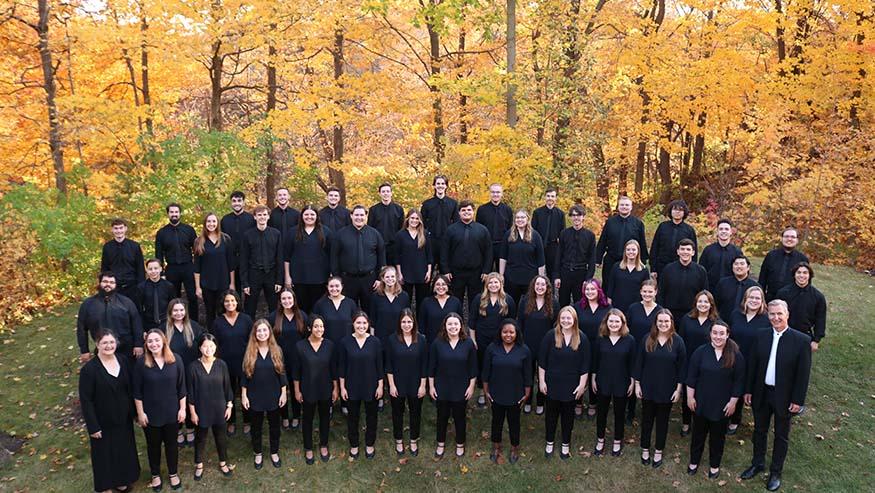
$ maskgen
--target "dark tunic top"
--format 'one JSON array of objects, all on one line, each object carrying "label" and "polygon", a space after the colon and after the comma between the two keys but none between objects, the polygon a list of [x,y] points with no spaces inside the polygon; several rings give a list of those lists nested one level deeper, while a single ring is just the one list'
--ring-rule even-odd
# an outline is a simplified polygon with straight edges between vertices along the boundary
[{"label": "dark tunic top", "polygon": [[[294,359],[296,356],[296,345],[302,338],[302,334],[298,331],[296,319],[289,319],[284,314],[281,318],[281,332],[276,338],[278,344],[282,350],[287,379],[291,378],[292,373],[294,366]],[[301,317],[304,327],[308,327],[308,318],[306,314],[301,311]],[[272,323],[276,320],[276,312],[271,312],[266,319]]]},{"label": "dark tunic top", "polygon": [[678,331],[684,339],[688,360],[694,351],[703,345],[708,344],[710,331],[713,324],[713,320],[706,319],[704,323],[700,324],[697,318],[693,318],[688,315],[683,317],[678,325]]},{"label": "dark tunic top", "polygon": [[409,345],[395,335],[388,337],[384,346],[385,354],[385,372],[393,376],[399,398],[408,397],[416,397],[422,380],[428,377],[428,356],[427,343],[423,335],[419,334],[417,341]]},{"label": "dark tunic top", "polygon": [[341,205],[337,205],[333,210],[330,206],[326,206],[319,210],[318,215],[322,225],[329,228],[333,231],[338,231],[343,227],[351,225],[351,213],[347,208]]},{"label": "dark tunic top", "polygon": [[556,348],[555,343],[555,329],[546,334],[541,342],[538,359],[538,367],[545,369],[545,382],[547,386],[547,398],[563,402],[575,401],[573,391],[579,385],[581,376],[589,373],[592,352],[588,341],[583,333],[580,334],[580,344],[576,351],[562,341],[562,348]]},{"label": "dark tunic top", "polygon": [[761,265],[758,281],[765,291],[766,297],[766,301],[770,301],[776,298],[778,291],[786,285],[794,283],[794,277],[790,270],[797,264],[802,261],[809,262],[808,257],[801,252],[795,249],[788,253],[783,247],[771,250],[765,257]]},{"label": "dark tunic top", "polygon": [[242,366],[243,358],[253,324],[252,318],[246,313],[239,312],[235,323],[231,325],[224,314],[215,318],[212,333],[217,338],[218,346],[217,354],[224,360],[227,365],[229,373],[232,378],[242,378]]},{"label": "dark tunic top", "polygon": [[[540,349],[540,345],[546,333],[550,332],[554,328],[560,307],[558,301],[552,300],[552,316],[548,318],[545,312],[547,307],[546,303],[539,309],[537,308],[530,313],[526,314],[526,309],[528,301],[527,295],[525,293],[521,298],[517,313],[517,320],[526,346],[530,348],[536,348]],[[532,358],[536,360],[538,356],[537,354],[531,354]]]},{"label": "dark tunic top", "polygon": [[465,392],[472,378],[476,378],[478,374],[476,350],[471,339],[458,340],[455,349],[446,340],[438,339],[430,343],[430,350],[428,376],[434,378],[434,386],[438,400],[443,401],[457,402],[465,400]]},{"label": "dark tunic top", "polygon": [[321,342],[318,351],[314,351],[313,346],[307,338],[298,342],[295,347],[296,356],[294,362],[293,379],[299,382],[302,395],[305,402],[312,403],[320,401],[330,401],[332,396],[333,384],[337,377],[336,365],[337,361],[336,347],[332,341],[325,339]]},{"label": "dark tunic top", "polygon": [[195,256],[195,272],[200,274],[200,288],[218,291],[223,291],[229,288],[230,284],[230,272],[234,269],[236,261],[234,254],[234,248],[229,236],[223,233],[223,238],[219,246],[214,243],[208,238],[205,239],[204,246],[204,254]]},{"label": "dark tunic top", "polygon": [[239,215],[232,212],[223,216],[220,223],[222,232],[230,236],[232,240],[235,261],[233,265],[236,270],[239,264],[240,244],[244,233],[248,230],[256,227],[256,222],[252,214],[243,210]]},{"label": "dark tunic top", "polygon": [[176,297],[175,287],[171,282],[159,277],[157,283],[147,279],[140,283],[137,288],[137,299],[133,300],[138,308],[144,329],[163,327],[167,317],[167,313],[169,302]]},{"label": "dark tunic top", "polygon": [[795,281],[778,291],[775,299],[781,299],[787,302],[789,310],[789,326],[810,336],[814,342],[818,342],[825,336],[827,305],[824,295],[816,288],[809,283],[806,287],[800,288]]},{"label": "dark tunic top", "polygon": [[599,337],[596,343],[596,349],[593,363],[592,372],[596,374],[596,382],[599,395],[622,397],[626,395],[631,382],[636,356],[636,339],[630,335],[619,337],[616,343],[612,343],[609,337]]},{"label": "dark tunic top", "polygon": [[[689,362],[686,383],[688,387],[695,389],[696,407],[696,415],[701,416],[711,421],[719,421],[725,418],[724,408],[732,397],[740,398],[744,394],[745,376],[745,358],[740,352],[736,352],[734,364],[731,368],[723,368],[723,356],[718,360],[712,346],[708,344],[697,349],[692,355]],[[729,348],[724,348],[725,353]]]},{"label": "dark tunic top", "polygon": [[640,383],[643,399],[653,401],[657,403],[669,403],[679,383],[683,383],[686,369],[687,352],[682,338],[675,333],[668,344],[661,345],[657,342],[652,352],[647,351],[645,341],[639,344],[633,377]]},{"label": "dark tunic top", "polygon": [[509,353],[505,349],[503,343],[498,341],[490,344],[485,353],[483,369],[481,378],[484,383],[489,385],[489,393],[495,403],[506,406],[518,405],[525,395],[525,389],[532,386],[533,379],[532,370],[532,357],[529,348],[524,344],[515,344]]},{"label": "dark tunic top", "polygon": [[659,275],[659,289],[657,297],[657,301],[666,308],[673,311],[688,311],[694,307],[696,302],[695,297],[698,292],[707,289],[708,283],[706,270],[693,261],[684,267],[678,260],[667,265]]},{"label": "dark tunic top", "polygon": [[574,304],[574,308],[578,316],[578,322],[580,330],[584,333],[591,345],[593,350],[595,349],[594,345],[596,340],[599,336],[598,334],[600,325],[609,311],[613,307],[610,305],[597,307],[595,311],[591,309],[588,302],[583,298],[579,303]]},{"label": "dark tunic top", "polygon": [[500,244],[506,236],[506,233],[513,224],[514,212],[506,203],[501,202],[497,205],[490,202],[481,205],[477,208],[475,221],[485,226],[490,233],[491,241],[494,244]]},{"label": "dark tunic top", "polygon": [[165,362],[162,369],[154,362],[151,368],[145,366],[145,357],[136,360],[133,383],[133,398],[143,402],[143,411],[146,415],[150,426],[159,427],[177,422],[177,417],[179,409],[179,400],[186,397],[185,367],[180,356],[175,354],[176,362],[172,364]]},{"label": "dark tunic top", "polygon": [[354,313],[358,311],[358,307],[354,301],[349,298],[343,297],[337,309],[329,296],[324,296],[315,303],[312,314],[319,315],[324,319],[325,329],[324,337],[332,341],[337,345],[346,336],[352,334],[352,318]]},{"label": "dark tunic top", "polygon": [[650,256],[650,260],[652,271],[661,275],[662,269],[671,263],[678,260],[677,249],[678,243],[683,239],[689,239],[694,242],[693,255],[693,261],[696,262],[698,251],[696,233],[693,227],[683,221],[677,224],[670,219],[661,223],[657,228],[651,245]]},{"label": "dark tunic top", "polygon": [[426,229],[433,240],[437,242],[436,246],[443,239],[448,226],[459,220],[458,211],[458,204],[456,200],[445,195],[442,199],[434,196],[424,201],[421,208],[422,220]]},{"label": "dark tunic top", "polygon": [[507,306],[507,311],[503,316],[500,312],[500,304],[487,303],[486,312],[485,316],[480,314],[480,304],[482,292],[474,297],[469,308],[469,321],[470,329],[476,331],[476,338],[478,346],[482,345],[484,348],[496,340],[500,332],[501,321],[506,318],[514,318],[516,314],[516,303],[510,295],[505,294],[505,299]]},{"label": "dark tunic top", "polygon": [[369,310],[374,333],[385,346],[386,339],[397,331],[399,325],[400,315],[402,310],[410,307],[410,302],[409,295],[404,291],[400,291],[391,302],[387,296],[376,293],[372,294]]},{"label": "dark tunic top", "polygon": [[434,256],[433,251],[433,240],[426,235],[425,245],[420,249],[418,245],[418,237],[414,239],[405,228],[397,232],[394,241],[396,255],[395,260],[400,267],[403,277],[405,283],[423,283],[430,264],[432,264]]},{"label": "dark tunic top", "polygon": [[532,231],[532,238],[530,242],[525,242],[521,238],[513,242],[508,241],[506,234],[500,252],[500,258],[506,260],[505,273],[505,282],[510,284],[523,285],[528,285],[532,278],[538,274],[538,269],[545,266],[545,258],[544,245],[540,234],[536,231]]},{"label": "dark tunic top", "polygon": [[424,299],[421,307],[418,307],[419,312],[417,321],[418,321],[420,331],[425,335],[427,340],[431,342],[435,340],[445,317],[450,313],[462,314],[463,309],[461,301],[457,298],[450,295],[445,301],[443,308],[434,296],[430,296]]},{"label": "dark tunic top", "polygon": [[721,319],[727,322],[733,311],[741,308],[741,304],[746,290],[751,287],[759,285],[749,276],[740,281],[733,275],[730,275],[720,279],[712,293],[715,299]]},{"label": "dark tunic top", "polygon": [[621,268],[619,263],[615,264],[610,272],[605,290],[606,295],[611,299],[612,306],[619,309],[625,313],[633,303],[641,301],[640,291],[642,283],[650,278],[649,270],[646,267],[639,271],[634,269],[631,271],[625,268]]},{"label": "dark tunic top", "polygon": [[402,227],[404,219],[404,211],[402,207],[396,203],[390,202],[387,206],[381,202],[370,207],[368,217],[367,224],[377,230],[382,237],[388,253],[395,254],[393,249],[395,237],[397,233]]},{"label": "dark tunic top", "polygon": [[554,205],[553,209],[543,206],[534,210],[532,217],[532,227],[540,234],[545,246],[551,243],[557,242],[560,234],[565,228],[565,213],[559,208]]},{"label": "dark tunic top", "polygon": [[112,271],[115,275],[119,285],[136,284],[143,281],[145,277],[144,262],[142,250],[138,242],[125,238],[121,243],[114,239],[105,243],[103,247],[101,259],[101,271]]},{"label": "dark tunic top", "polygon": [[289,239],[284,245],[285,249],[284,260],[289,263],[289,270],[293,283],[300,284],[326,284],[330,270],[330,250],[333,239],[333,231],[323,226],[322,230],[324,242],[320,243],[318,233],[315,229],[309,235],[305,230],[301,232],[301,239],[297,238],[298,232],[294,231],[290,234]]},{"label": "dark tunic top", "polygon": [[595,271],[596,257],[596,249],[595,236],[593,232],[584,227],[579,230],[569,227],[562,231],[559,238],[559,248],[556,258],[556,264],[552,270],[554,277],[558,278],[561,271],[577,271],[582,270],[586,272],[584,279],[589,279],[593,277]]},{"label": "dark tunic top", "polygon": [[264,357],[259,351],[256,356],[254,368],[251,376],[247,376],[244,371],[241,387],[246,388],[250,406],[250,411],[259,412],[271,411],[279,408],[279,400],[283,388],[289,384],[285,373],[278,373],[275,368],[269,351]]},{"label": "dark tunic top", "polygon": [[642,262],[646,262],[649,258],[644,225],[640,219],[630,214],[627,218],[623,218],[618,213],[607,219],[599,237],[596,252],[597,262],[606,267],[623,259],[626,242],[632,239],[637,240],[640,246],[640,255]]},{"label": "dark tunic top", "polygon": [[450,273],[465,271],[479,271],[485,275],[492,270],[493,258],[492,241],[489,231],[482,224],[473,221],[467,224],[457,221],[448,227],[441,248],[441,262],[442,269]]},{"label": "dark tunic top", "polygon": [[335,234],[331,250],[331,271],[336,274],[347,274],[360,275],[378,271],[386,264],[386,257],[385,244],[381,235],[377,230],[365,224],[360,230],[353,226],[348,226],[343,228]]},{"label": "dark tunic top", "polygon": [[630,333],[640,345],[647,338],[656,319],[656,314],[662,308],[658,303],[648,315],[641,301],[637,302],[629,306],[625,313]]},{"label": "dark tunic top", "polygon": [[180,357],[186,370],[190,364],[199,357],[200,353],[199,351],[198,342],[204,331],[202,327],[195,321],[190,321],[193,336],[191,346],[186,345],[184,334],[176,328],[173,329],[172,338],[169,344],[171,351]]},{"label": "dark tunic top", "polygon": [[202,362],[198,360],[192,363],[188,368],[187,388],[188,392],[187,404],[194,406],[199,419],[198,428],[207,428],[225,423],[225,412],[228,403],[234,401],[234,395],[231,385],[230,375],[226,363],[220,359],[214,359],[210,371],[207,372]]},{"label": "dark tunic top", "polygon": [[164,265],[176,265],[191,264],[193,248],[197,235],[195,231],[190,225],[181,222],[174,226],[168,223],[156,232],[155,247],[155,258]]},{"label": "dark tunic top", "polygon": [[338,369],[338,377],[345,379],[345,387],[350,401],[374,401],[379,380],[384,377],[383,354],[383,347],[377,337],[368,336],[360,348],[356,338],[351,334],[342,339],[340,345]]},{"label": "dark tunic top", "polygon": [[726,276],[733,276],[732,264],[736,257],[743,255],[743,251],[737,246],[731,243],[727,244],[725,247],[720,245],[719,242],[714,242],[704,248],[698,262],[707,271],[709,282],[709,290],[714,292],[719,281]]},{"label": "dark tunic top", "polygon": [[119,338],[119,346],[126,351],[136,347],[143,347],[143,333],[142,322],[138,311],[133,301],[126,297],[117,293],[107,297],[99,293],[86,299],[82,304],[78,312],[76,333],[80,354],[89,352],[89,335],[93,338],[97,337],[102,329],[112,329]]},{"label": "dark tunic top", "polygon": [[732,312],[729,320],[723,320],[730,324],[731,331],[730,336],[737,344],[742,353],[745,357],[749,357],[753,348],[758,333],[763,330],[771,328],[771,324],[766,313],[756,315],[749,320],[744,313],[737,309]]},{"label": "dark tunic top", "polygon": [[269,226],[260,231],[257,227],[249,230],[244,234],[241,244],[240,264],[239,272],[241,279],[241,286],[245,288],[250,287],[250,271],[275,272],[274,282],[280,286],[283,282],[283,269],[279,268],[283,265],[282,236],[278,230]]}]

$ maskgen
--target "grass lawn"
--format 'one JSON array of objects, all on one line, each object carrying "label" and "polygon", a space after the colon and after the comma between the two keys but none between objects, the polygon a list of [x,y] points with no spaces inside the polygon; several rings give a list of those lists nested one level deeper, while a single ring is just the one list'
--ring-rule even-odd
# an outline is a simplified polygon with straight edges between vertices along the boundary
[{"label": "grass lawn", "polygon": [[[635,489],[639,491],[764,490],[763,480],[739,481],[736,476],[750,463],[752,418],[747,408],[744,426],[727,444],[720,481],[707,481],[704,470],[692,479],[685,474],[690,442],[679,437],[679,406],[674,406],[665,464],[659,471],[640,465],[637,446],[638,422],[626,432],[628,442],[621,457],[593,457],[590,453],[595,442],[594,421],[577,421],[572,442],[577,455],[567,462],[557,456],[549,460],[543,457],[543,416],[523,415],[523,456],[519,464],[496,466],[489,461],[489,411],[469,408],[468,455],[459,461],[449,446],[444,460],[433,459],[435,413],[433,406],[425,404],[420,457],[399,459],[394,454],[389,410],[381,414],[376,459],[347,462],[345,422],[338,412],[332,423],[332,461],[309,466],[303,462],[301,432],[283,432],[281,446],[282,470],[267,465],[255,474],[249,442],[239,433],[231,441],[229,454],[237,469],[230,480],[220,476],[211,438],[204,480],[196,484],[192,479],[193,449],[184,449],[180,455],[180,471],[186,491],[292,490],[304,487],[330,491],[417,490],[496,490],[507,491]],[[836,492],[875,491],[871,484],[875,470],[875,332],[875,279],[840,267],[818,267],[815,282],[830,301],[827,335],[814,359],[807,414],[794,420],[789,454],[784,473],[784,490]],[[87,435],[78,416],[78,369],[74,319],[77,306],[63,306],[0,337],[0,430],[25,441],[21,449],[5,460],[0,453],[0,491],[91,491],[92,481]],[[144,490],[149,477],[143,434],[136,432],[143,472],[137,490]]]}]

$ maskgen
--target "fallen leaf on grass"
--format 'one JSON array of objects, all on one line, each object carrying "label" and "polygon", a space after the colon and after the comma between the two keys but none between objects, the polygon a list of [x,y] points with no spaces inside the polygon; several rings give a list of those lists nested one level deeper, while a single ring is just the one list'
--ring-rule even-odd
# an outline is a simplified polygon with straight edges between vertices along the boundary
[{"label": "fallen leaf on grass", "polygon": [[825,439],[825,437],[824,436],[820,434],[816,434],[814,438],[821,441]]}]

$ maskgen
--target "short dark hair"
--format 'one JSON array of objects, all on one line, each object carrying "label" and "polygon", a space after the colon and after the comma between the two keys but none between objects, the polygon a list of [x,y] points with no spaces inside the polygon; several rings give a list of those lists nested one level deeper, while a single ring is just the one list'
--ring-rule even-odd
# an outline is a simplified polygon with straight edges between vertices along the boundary
[{"label": "short dark hair", "polygon": [[740,254],[738,255],[736,255],[733,259],[733,264],[736,260],[741,259],[743,259],[749,267],[751,264],[751,263],[748,257],[744,255]]},{"label": "short dark hair", "polygon": [[718,220],[717,224],[718,228],[721,224],[727,224],[731,227],[733,227],[734,226],[731,220],[727,218],[722,218]]},{"label": "short dark hair", "polygon": [[280,191],[283,190],[284,190],[290,193],[290,191],[288,187],[282,186],[275,189],[275,194]]},{"label": "short dark hair", "polygon": [[693,241],[691,239],[687,238],[682,238],[678,243],[678,248],[684,246],[688,246],[694,249],[695,251],[695,245]]},{"label": "short dark hair", "polygon": [[809,273],[809,282],[814,279],[814,272],[809,262],[801,261],[794,265],[791,270],[791,274],[795,275],[797,271],[801,268],[806,268]]},{"label": "short dark hair", "polygon": [[387,182],[382,182],[378,187],[378,192],[382,190],[382,188],[387,187],[389,187],[391,191],[392,187],[392,185],[391,184]]},{"label": "short dark hair", "polygon": [[169,210],[174,207],[178,208],[181,214],[182,210],[182,208],[179,204],[175,202],[170,202],[172,203],[167,204],[165,210],[166,213],[169,213]]},{"label": "short dark hair", "polygon": [[246,200],[245,199],[245,195],[242,191],[236,190],[237,191],[233,191],[230,195],[230,199],[238,198]]},{"label": "short dark hair", "polygon": [[546,187],[545,194],[553,192],[558,194],[558,189],[555,187],[551,186],[547,188]]},{"label": "short dark hair", "polygon": [[514,345],[519,345],[523,343],[521,339],[520,328],[518,322],[513,318],[506,318],[502,320],[496,340],[497,343],[503,343],[501,333],[506,325],[512,325],[515,331]]},{"label": "short dark hair", "polygon": [[115,218],[111,221],[111,226],[113,226],[122,225],[127,226],[127,222],[122,218],[119,217]]},{"label": "short dark hair", "polygon": [[682,219],[686,219],[689,213],[689,208],[686,202],[682,199],[676,199],[669,203],[666,209],[666,216],[671,217],[671,211],[675,209],[683,210],[684,214]]},{"label": "short dark hair", "polygon": [[586,212],[585,207],[579,204],[573,204],[569,210],[569,216],[574,215],[578,215],[585,216]]},{"label": "short dark hair", "polygon": [[364,205],[360,204],[355,204],[357,205],[354,205],[350,212],[351,214],[355,212],[355,211],[359,209],[363,210],[367,215],[368,211],[367,209]]},{"label": "short dark hair", "polygon": [[340,194],[341,192],[341,191],[338,187],[334,186],[331,186],[327,188],[326,193],[327,194],[331,192],[336,192]]},{"label": "short dark hair", "polygon": [[116,276],[114,272],[110,270],[106,270],[100,272],[97,277],[98,282],[102,281],[105,278],[111,278],[116,279]]},{"label": "short dark hair", "polygon": [[468,207],[474,208],[475,206],[473,202],[469,199],[465,199],[460,201],[458,206],[459,210]]},{"label": "short dark hair", "polygon": [[160,261],[156,258],[148,258],[150,259],[146,260],[145,264],[147,267],[151,264],[153,263],[157,263],[160,265],[161,265],[161,261]]},{"label": "short dark hair", "polygon": [[446,175],[441,174],[437,174],[439,175],[434,176],[432,184],[432,186],[436,185],[437,180],[439,179],[443,179],[446,185],[449,186],[449,181]]}]

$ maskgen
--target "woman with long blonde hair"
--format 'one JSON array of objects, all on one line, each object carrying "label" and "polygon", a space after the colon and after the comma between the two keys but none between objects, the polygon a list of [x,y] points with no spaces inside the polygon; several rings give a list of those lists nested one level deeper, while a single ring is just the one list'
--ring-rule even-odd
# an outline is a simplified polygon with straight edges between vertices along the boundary
[{"label": "woman with long blonde hair", "polygon": [[241,401],[244,408],[250,412],[252,445],[255,456],[254,461],[255,468],[260,470],[263,465],[262,452],[262,432],[265,413],[269,424],[270,459],[273,466],[279,468],[281,464],[279,449],[281,426],[280,419],[281,415],[280,410],[287,402],[287,379],[282,351],[275,338],[270,322],[265,319],[259,319],[254,323],[243,359],[243,375]]},{"label": "woman with long blonde hair", "polygon": [[205,216],[201,235],[194,241],[194,276],[197,298],[203,299],[206,311],[206,323],[209,328],[221,310],[221,296],[224,291],[235,287],[235,273],[233,269],[236,262],[233,244],[229,236],[221,231],[220,221],[217,215],[211,212]]},{"label": "woman with long blonde hair", "polygon": [[[503,276],[496,272],[487,274],[484,284],[483,292],[474,297],[471,303],[469,313],[470,335],[477,349],[478,369],[482,371],[484,358],[486,350],[491,343],[498,339],[502,320],[506,318],[514,318],[516,314],[516,304],[514,299],[504,291],[504,283]],[[477,405],[482,408],[486,406],[486,399],[482,391],[477,401]],[[482,382],[478,379],[478,387],[482,388]]]},{"label": "woman with long blonde hair", "polygon": [[526,291],[531,280],[537,275],[546,275],[546,265],[543,241],[539,233],[532,227],[528,212],[521,209],[515,213],[514,222],[501,248],[499,264],[499,273],[506,279],[506,290],[515,301],[519,301],[521,297]]},{"label": "woman with long blonde hair", "polygon": [[641,247],[637,240],[631,239],[624,245],[624,256],[622,260],[613,266],[606,276],[605,292],[611,305],[626,313],[631,304],[642,301],[639,293],[642,283],[650,278],[650,272],[644,265],[641,257]]},{"label": "woman with long blonde hair", "polygon": [[396,261],[397,279],[411,300],[415,300],[417,310],[428,295],[430,281],[433,275],[434,246],[428,233],[425,229],[421,214],[417,209],[409,209],[402,228],[395,236]]}]

